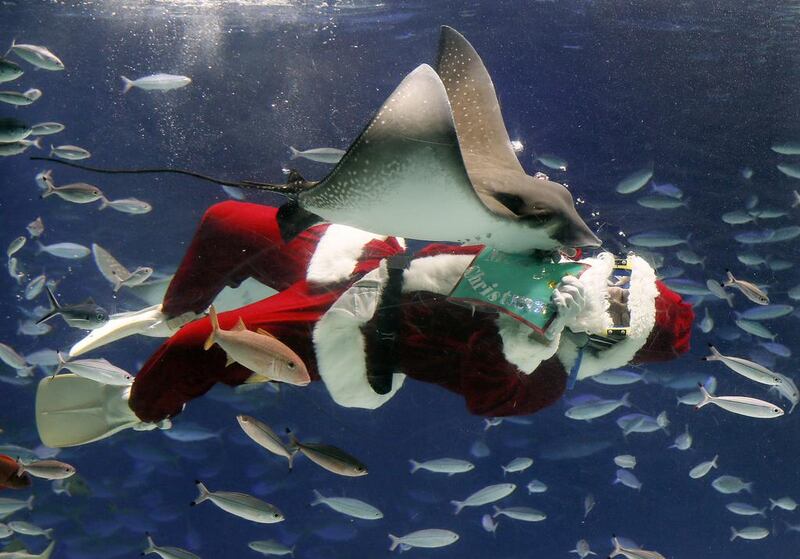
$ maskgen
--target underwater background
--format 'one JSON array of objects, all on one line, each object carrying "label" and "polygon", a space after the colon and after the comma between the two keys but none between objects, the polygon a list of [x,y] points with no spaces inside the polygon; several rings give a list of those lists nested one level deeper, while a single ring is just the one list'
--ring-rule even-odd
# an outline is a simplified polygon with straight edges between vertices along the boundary
[{"label": "underwater background", "polygon": [[[753,306],[737,292],[733,308],[702,290],[707,279],[723,280],[726,271],[767,287],[773,303],[794,305],[791,289],[799,284],[797,239],[752,245],[735,240],[737,234],[798,226],[799,208],[790,207],[800,181],[779,171],[775,165],[800,163],[800,157],[775,153],[771,145],[800,141],[800,6],[795,2],[592,2],[588,1],[358,2],[65,1],[5,0],[0,3],[0,47],[19,41],[46,46],[67,65],[64,72],[27,71],[1,89],[40,88],[43,97],[28,107],[1,106],[0,116],[64,123],[67,130],[42,142],[79,145],[93,152],[86,164],[110,168],[179,167],[219,177],[280,182],[289,168],[312,180],[325,176],[328,165],[290,157],[289,146],[347,148],[389,93],[418,63],[434,63],[440,25],[454,26],[475,46],[491,74],[511,139],[522,142],[521,165],[569,185],[580,213],[611,250],[624,253],[633,234],[660,230],[685,238],[704,266],[687,264],[676,257],[677,247],[657,250],[654,257],[695,305],[698,324],[707,309],[716,323],[708,334],[694,328],[691,352],[677,361],[637,369],[648,381],[620,387],[581,381],[564,399],[588,393],[616,399],[628,391],[635,407],[586,423],[565,418],[566,400],[530,417],[489,427],[465,409],[462,397],[413,380],[388,404],[373,412],[338,407],[318,382],[305,389],[239,391],[220,386],[192,404],[173,422],[199,441],[176,441],[164,432],[123,432],[107,440],[57,453],[75,467],[85,484],[75,495],[57,494],[40,478],[25,493],[4,491],[2,497],[35,498],[34,509],[13,515],[54,531],[56,559],[137,557],[149,532],[158,544],[183,547],[205,558],[257,557],[246,543],[272,538],[294,548],[296,558],[376,557],[389,555],[387,535],[433,527],[453,530],[461,539],[448,548],[408,551],[417,557],[568,557],[580,538],[604,558],[614,533],[671,558],[795,557],[800,511],[767,510],[765,518],[734,516],[724,505],[735,500],[769,507],[769,498],[799,497],[797,413],[768,421],[676,404],[676,398],[713,374],[720,394],[745,394],[779,403],[779,397],[714,363],[701,362],[710,341],[724,353],[746,356],[793,378],[800,341],[797,312],[765,323],[790,353],[780,357],[734,325],[735,313]],[[99,243],[126,265],[147,265],[164,275],[173,273],[205,209],[229,196],[216,186],[178,176],[97,175],[27,158],[47,153],[46,149],[0,159],[0,231],[8,244],[38,215],[45,223],[43,242]],[[299,458],[294,469],[250,443],[234,421],[243,412],[306,437],[334,442],[369,465],[369,476],[339,478]],[[114,313],[144,306],[130,291],[114,294],[90,258],[68,262],[40,253],[31,241],[16,255],[29,278],[44,272],[57,281],[60,300],[78,301],[90,296]],[[0,364],[0,451],[14,455],[4,444],[36,449],[40,444],[34,422],[35,383]],[[5,273],[0,280],[0,339],[25,356],[42,349],[65,350],[83,336],[60,321],[43,337],[18,332],[26,301],[17,282]],[[143,216],[41,198],[33,177],[51,168],[58,184],[83,181],[98,185],[111,198],[137,197],[154,207]],[[451,503],[488,484],[511,481],[519,487],[501,505],[535,507],[548,517],[534,524],[502,518],[495,534],[481,528],[485,506],[454,515]],[[287,520],[273,525],[252,524],[207,505],[190,508],[198,478],[214,489],[242,491],[279,505]],[[614,189],[623,177],[652,164],[654,182],[681,188],[683,205],[660,211],[636,203],[652,187],[624,196]],[[96,354],[133,373],[161,343],[141,335],[107,346]],[[314,488],[325,495],[359,498],[382,510],[381,521],[356,520],[312,503]],[[122,91],[122,75],[133,78],[161,72],[191,76],[192,85],[173,91]],[[627,412],[668,413],[670,430],[624,436],[613,419]],[[476,469],[451,477],[425,472],[409,473],[409,461],[446,457],[469,459]],[[635,454],[641,491],[613,483],[618,454]],[[723,496],[710,485],[722,473],[753,481],[753,495]],[[730,526],[762,525],[773,533],[760,541],[730,540]],[[732,226],[721,215],[757,208],[781,215]],[[719,454],[719,468],[698,481],[688,477],[690,467]],[[532,468],[504,476],[501,467],[520,455],[534,458]],[[548,169],[535,157],[554,153],[568,162],[567,171]],[[687,452],[668,448],[687,425],[695,441]],[[280,196],[246,192],[247,201],[278,205]],[[547,484],[547,492],[529,495],[524,486],[534,478]],[[18,537],[36,553],[46,546],[44,538]],[[766,261],[749,267],[736,256],[747,252]],[[590,493],[597,505],[585,516],[584,499]]]}]

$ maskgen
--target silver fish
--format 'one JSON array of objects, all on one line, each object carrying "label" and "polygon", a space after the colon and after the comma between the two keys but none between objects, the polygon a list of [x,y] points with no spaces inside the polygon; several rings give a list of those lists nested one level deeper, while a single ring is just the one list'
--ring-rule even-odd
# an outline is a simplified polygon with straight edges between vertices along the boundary
[{"label": "silver fish", "polygon": [[693,479],[698,479],[703,477],[708,474],[710,470],[718,467],[718,455],[715,455],[711,461],[706,461],[699,464],[690,469],[689,473],[689,477]]},{"label": "silver fish", "polygon": [[7,269],[10,277],[14,279],[20,286],[27,275],[23,271],[19,270],[19,260],[15,257],[10,257],[7,262]]},{"label": "silver fish", "polygon": [[777,153],[784,155],[800,155],[800,142],[794,141],[790,141],[777,144],[774,144],[771,146],[771,150]]},{"label": "silver fish", "polygon": [[772,371],[765,367],[752,361],[743,358],[727,356],[722,354],[711,344],[708,345],[712,355],[704,357],[703,361],[719,361],[735,372],[749,379],[759,383],[771,386],[781,384],[782,379]]},{"label": "silver fish", "polygon": [[737,211],[728,212],[722,215],[722,220],[726,223],[731,225],[735,225],[749,223],[755,221],[756,217],[743,210],[735,210]]},{"label": "silver fish", "polygon": [[316,443],[300,443],[292,433],[289,433],[290,439],[290,443],[289,448],[299,450],[301,453],[321,467],[335,474],[351,477],[363,476],[368,474],[367,467],[358,460],[335,446]]},{"label": "silver fish", "polygon": [[187,86],[192,82],[191,78],[185,76],[160,73],[155,74],[132,80],[124,76],[120,76],[124,83],[123,93],[127,93],[131,89],[135,87],[143,90],[154,91],[164,91],[171,90]]},{"label": "silver fish", "polygon": [[20,475],[24,472],[38,478],[51,480],[60,479],[65,479],[74,475],[76,471],[74,467],[66,463],[55,460],[40,460],[32,462],[20,464],[17,474]]},{"label": "silver fish", "polygon": [[41,149],[40,137],[35,140],[36,141],[31,142],[28,140],[21,140],[13,142],[5,143],[0,144],[0,156],[11,156],[20,154],[26,151],[29,147],[34,146]]},{"label": "silver fish", "polygon": [[683,239],[669,233],[659,232],[646,232],[628,237],[628,241],[635,246],[640,246],[650,248],[663,248],[675,246],[688,243],[688,239]]},{"label": "silver fish", "polygon": [[501,466],[504,476],[508,473],[514,473],[521,472],[529,468],[533,464],[533,460],[528,457],[518,457],[513,459],[510,463],[504,466]]},{"label": "silver fish", "polygon": [[289,470],[292,469],[293,458],[295,453],[290,450],[283,442],[277,434],[266,424],[250,416],[244,415],[237,415],[237,421],[245,434],[262,447],[276,455],[284,457],[288,460]]},{"label": "silver fish", "polygon": [[57,374],[65,369],[81,377],[103,384],[118,386],[129,386],[133,383],[134,377],[126,371],[115,366],[105,359],[85,359],[69,361],[64,359],[60,351],[57,355],[58,361],[57,368],[54,374]]},{"label": "silver fish", "polygon": [[737,537],[742,539],[753,540],[759,540],[767,537],[770,533],[769,529],[757,526],[749,526],[737,531],[734,527],[731,527],[731,534],[730,541],[734,541]]},{"label": "silver fish", "polygon": [[147,533],[147,545],[141,554],[145,555],[154,553],[159,555],[163,559],[200,559],[198,556],[190,552],[180,548],[169,546],[157,546],[154,542],[151,536]]},{"label": "silver fish", "polygon": [[779,304],[770,304],[770,305],[754,307],[746,310],[739,314],[740,317],[749,320],[755,320],[757,321],[773,319],[789,315],[794,311],[794,307],[791,305]]},{"label": "silver fish", "polygon": [[144,201],[139,200],[135,198],[127,198],[115,200],[109,200],[103,197],[99,209],[111,208],[119,212],[136,215],[146,214],[152,211],[152,205]]},{"label": "silver fish", "polygon": [[90,254],[90,249],[82,245],[69,242],[65,242],[48,245],[44,245],[40,242],[37,241],[38,248],[38,252],[44,252],[58,258],[71,259],[79,259],[84,258]]},{"label": "silver fish", "polygon": [[726,509],[735,514],[742,516],[761,516],[766,518],[766,507],[759,509],[750,504],[739,502],[734,502],[726,504]]},{"label": "silver fish", "polygon": [[330,164],[336,164],[339,162],[346,152],[347,151],[335,148],[315,148],[302,151],[290,146],[291,158],[293,160],[297,158],[304,158],[312,161]]},{"label": "silver fish", "polygon": [[699,409],[710,403],[714,404],[723,409],[732,413],[760,419],[776,418],[781,416],[785,413],[782,409],[769,402],[749,397],[733,396],[711,396],[701,384],[700,389],[704,398],[695,408]]},{"label": "silver fish", "polygon": [[0,102],[1,102],[16,106],[26,106],[31,104],[37,100],[22,93],[13,91],[0,91]]},{"label": "silver fish", "polygon": [[778,164],[777,167],[779,171],[790,177],[795,178],[800,178],[800,164]]},{"label": "silver fish", "polygon": [[72,160],[80,160],[90,158],[91,154],[87,149],[72,145],[51,146],[50,157],[55,156],[63,159]]},{"label": "silver fish", "polygon": [[377,520],[383,518],[383,514],[380,510],[369,504],[357,499],[340,497],[325,497],[318,491],[314,490],[314,499],[311,503],[311,506],[316,506],[320,504],[324,504],[333,510],[352,517],[367,520]]},{"label": "silver fish", "polygon": [[284,521],[284,516],[275,506],[243,493],[220,491],[210,492],[202,482],[195,481],[200,495],[191,503],[193,506],[209,500],[221,509],[234,515],[254,522],[268,524]]},{"label": "silver fish", "polygon": [[66,128],[63,124],[55,122],[46,122],[42,123],[38,123],[32,126],[31,134],[37,136],[50,135],[62,132]]},{"label": "silver fish", "polygon": [[72,183],[61,187],[57,187],[51,182],[49,182],[45,191],[40,197],[46,198],[52,195],[56,195],[62,199],[73,203],[84,204],[93,202],[103,198],[103,192],[97,187],[87,183]]},{"label": "silver fish", "polygon": [[633,489],[637,490],[641,490],[642,484],[634,474],[629,470],[620,468],[616,472],[616,476],[613,482],[613,484],[619,483]]},{"label": "silver fish", "polygon": [[43,290],[45,286],[47,280],[46,275],[42,274],[30,280],[30,282],[26,286],[24,292],[24,298],[27,300],[32,300],[39,296]]},{"label": "silver fish", "polygon": [[570,419],[587,421],[601,417],[611,413],[620,407],[630,407],[629,395],[627,392],[623,397],[617,400],[599,400],[574,406],[565,411],[564,415]]},{"label": "silver fish", "polygon": [[14,532],[24,535],[31,536],[44,536],[51,540],[52,538],[53,529],[45,529],[25,521],[12,521],[8,523],[8,527]]},{"label": "silver fish", "polygon": [[650,195],[637,199],[637,204],[646,208],[659,210],[674,209],[681,207],[688,207],[689,199],[683,200],[661,195]]},{"label": "silver fish", "polygon": [[6,344],[0,342],[0,361],[13,368],[16,370],[28,370],[30,366],[24,357],[11,347]]},{"label": "silver fish", "polygon": [[46,48],[41,46],[29,44],[19,44],[12,40],[10,51],[29,63],[37,67],[45,70],[56,71],[64,70],[65,66],[59,58]]},{"label": "silver fish", "polygon": [[13,142],[22,140],[28,137],[32,132],[32,128],[23,122],[13,118],[0,118],[0,142],[5,143]]},{"label": "silver fish", "polygon": [[722,283],[723,287],[735,287],[750,300],[755,303],[761,305],[768,305],[770,301],[767,295],[757,286],[750,282],[741,280],[737,280],[729,270],[726,270],[727,280]]},{"label": "silver fish", "polygon": [[430,460],[423,462],[418,462],[414,460],[409,460],[412,474],[421,469],[436,473],[443,473],[451,476],[455,474],[468,472],[474,469],[474,465],[470,462],[464,460],[449,458],[442,458]]},{"label": "silver fish", "polygon": [[543,154],[539,155],[535,155],[533,162],[538,162],[547,167],[554,170],[567,171],[567,162],[562,158],[552,154]]},{"label": "silver fish", "polygon": [[622,555],[628,559],[666,559],[663,555],[657,552],[636,548],[627,547],[622,545],[617,537],[612,537],[612,543],[614,548],[609,556],[610,559],[619,555]]},{"label": "silver fish", "polygon": [[548,517],[545,513],[529,507],[509,507],[502,509],[496,506],[493,506],[493,518],[500,516],[505,516],[512,519],[529,522],[537,522],[545,520]]},{"label": "silver fish", "polygon": [[777,336],[761,323],[742,319],[738,319],[734,321],[737,326],[746,332],[756,336],[774,341]]},{"label": "silver fish", "polygon": [[451,531],[442,529],[425,529],[410,533],[400,537],[389,534],[388,536],[391,542],[389,550],[393,551],[399,547],[403,552],[412,548],[438,548],[450,545],[458,541],[459,535]]},{"label": "silver fish", "polygon": [[12,61],[0,58],[0,83],[3,83],[13,81],[20,77],[24,72],[21,67]]},{"label": "silver fish", "polygon": [[7,249],[7,255],[9,258],[11,257],[22,248],[23,248],[25,244],[27,239],[23,236],[19,236],[12,241],[9,245]]},{"label": "silver fish", "polygon": [[629,194],[638,191],[649,182],[653,175],[653,170],[652,165],[643,169],[637,171],[627,176],[618,183],[616,187],[616,191],[621,194]]},{"label": "silver fish", "polygon": [[278,556],[289,555],[294,556],[294,547],[290,548],[273,540],[262,540],[260,541],[255,541],[247,543],[249,548],[263,555],[271,555]]},{"label": "silver fish", "polygon": [[455,514],[459,514],[463,508],[481,506],[487,504],[493,503],[506,497],[516,490],[516,485],[512,483],[503,483],[499,484],[490,485],[472,494],[462,501],[454,500],[450,502],[455,506]]}]

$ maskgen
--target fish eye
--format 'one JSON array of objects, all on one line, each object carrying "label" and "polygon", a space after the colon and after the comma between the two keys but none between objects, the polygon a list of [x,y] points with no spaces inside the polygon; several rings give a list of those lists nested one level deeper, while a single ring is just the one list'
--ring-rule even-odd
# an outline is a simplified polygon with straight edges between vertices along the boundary
[{"label": "fish eye", "polygon": [[290,369],[294,369],[295,367],[295,363],[293,361],[289,361],[287,364],[287,367]]},{"label": "fish eye", "polygon": [[280,514],[276,513],[272,516],[275,518],[280,518]]}]

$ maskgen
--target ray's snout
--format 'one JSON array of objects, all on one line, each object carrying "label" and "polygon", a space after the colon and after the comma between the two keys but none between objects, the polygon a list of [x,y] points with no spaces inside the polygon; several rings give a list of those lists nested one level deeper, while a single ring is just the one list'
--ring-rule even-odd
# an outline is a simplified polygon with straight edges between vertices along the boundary
[{"label": "ray's snout", "polygon": [[568,220],[564,224],[556,233],[554,237],[565,247],[600,247],[602,242],[589,228],[587,224],[575,212],[575,216],[568,216]]}]

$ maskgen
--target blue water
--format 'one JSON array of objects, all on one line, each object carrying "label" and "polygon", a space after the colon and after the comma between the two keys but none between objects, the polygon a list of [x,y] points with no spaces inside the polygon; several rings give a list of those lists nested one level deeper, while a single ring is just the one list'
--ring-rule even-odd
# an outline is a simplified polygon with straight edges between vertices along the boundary
[{"label": "blue water", "polygon": [[[89,164],[105,167],[174,166],[232,179],[281,181],[283,168],[296,168],[309,178],[323,178],[328,167],[303,160],[289,162],[288,146],[346,148],[399,81],[420,62],[434,63],[440,24],[455,26],[477,48],[492,76],[511,138],[523,142],[522,165],[569,184],[582,215],[615,252],[627,248],[624,236],[659,229],[690,237],[691,249],[707,258],[704,269],[677,261],[674,249],[660,250],[667,266],[680,266],[691,280],[721,279],[726,269],[768,287],[773,302],[793,304],[785,292],[800,282],[795,268],[784,271],[744,267],[735,254],[750,251],[798,262],[797,241],[746,247],[732,238],[743,231],[798,225],[798,209],[788,208],[800,181],[783,175],[774,166],[798,160],[769,150],[773,143],[800,139],[798,7],[790,2],[593,3],[589,2],[415,2],[303,4],[94,1],[71,3],[7,0],[0,5],[0,45],[13,40],[47,46],[67,64],[64,72],[35,71],[25,63],[26,75],[1,89],[40,88],[45,94],[29,108],[0,107],[0,116],[65,123],[66,132],[42,140],[80,145],[93,151]],[[504,423],[485,432],[483,419],[467,413],[461,397],[412,380],[390,403],[374,412],[338,407],[318,382],[307,388],[237,394],[222,386],[189,405],[174,423],[194,422],[221,436],[205,442],[176,442],[157,432],[125,432],[101,442],[59,452],[58,458],[74,465],[91,490],[91,496],[55,495],[46,480],[35,480],[32,489],[2,496],[37,496],[34,511],[13,516],[55,529],[56,559],[135,557],[143,548],[146,531],[160,544],[184,547],[205,558],[255,557],[246,542],[273,538],[296,548],[296,558],[387,556],[388,535],[435,527],[457,531],[461,540],[446,549],[409,551],[416,557],[567,557],[581,537],[602,557],[615,533],[672,558],[794,557],[798,538],[782,521],[798,524],[798,514],[777,509],[755,522],[729,513],[723,505],[736,499],[767,507],[769,497],[800,496],[797,474],[797,414],[765,421],[730,415],[716,408],[676,407],[674,390],[656,383],[631,386],[631,399],[644,413],[668,412],[671,432],[622,436],[613,415],[588,423],[565,419],[563,402],[528,418],[530,425]],[[29,153],[0,160],[2,243],[11,242],[38,215],[46,222],[45,242],[98,242],[125,264],[148,265],[165,274],[174,271],[205,209],[228,196],[215,186],[185,178],[98,175],[28,160]],[[708,336],[694,329],[691,352],[677,361],[647,368],[653,374],[716,374],[720,394],[745,394],[778,402],[776,397],[716,364],[699,361],[711,341],[727,353],[765,359],[756,339],[736,329],[727,304],[712,297],[697,303],[698,320],[707,305],[717,324]],[[294,472],[250,443],[235,424],[239,412],[345,448],[369,466],[369,476],[339,478],[299,458]],[[90,296],[115,313],[143,306],[124,291],[115,296],[90,259],[67,263],[35,252],[31,243],[17,255],[31,277],[43,272],[59,281],[58,294],[66,302]],[[135,216],[40,197],[33,176],[51,167],[58,183],[93,181],[112,198],[137,197],[155,206],[150,214]],[[454,516],[449,502],[503,480],[519,485],[502,506],[532,506],[547,513],[547,520],[535,524],[502,519],[494,536],[480,528],[485,506]],[[16,334],[22,291],[9,276],[0,278],[0,339],[25,355],[42,348],[66,349],[83,336],[59,321],[50,335],[36,338]],[[196,478],[216,489],[247,492],[280,506],[287,520],[267,527],[235,518],[206,503],[190,509]],[[0,384],[0,443],[38,447],[33,411],[35,384],[20,386]],[[613,190],[620,178],[652,162],[657,182],[680,186],[689,207],[656,212]],[[324,494],[359,498],[383,510],[383,520],[356,521],[323,507],[310,507],[313,488]],[[97,354],[134,373],[161,342],[136,336],[106,347]],[[157,72],[191,75],[191,86],[166,93],[133,91],[123,96],[120,75],[135,77]],[[742,208],[752,194],[760,206],[787,209],[786,217],[733,227],[720,221],[721,214]],[[470,459],[476,469],[453,477],[408,472],[408,462],[446,456]],[[636,454],[641,492],[613,484],[615,454]],[[754,494],[729,498],[713,490],[709,482],[723,472],[754,482]],[[798,354],[797,315],[768,322],[778,340]],[[730,527],[760,524],[774,532],[765,540],[729,542]],[[555,153],[570,163],[566,173],[536,167],[533,153]],[[690,480],[687,470],[719,453],[721,467],[702,480]],[[503,477],[500,467],[518,455],[534,457],[532,469]],[[617,397],[625,391],[586,381],[571,392]],[[695,439],[691,451],[667,448],[687,424]],[[524,486],[535,477],[550,486],[546,493],[528,496]],[[794,377],[797,357],[766,363]],[[478,459],[469,453],[476,440],[486,443],[491,455]],[[275,205],[279,196],[248,193],[249,201]],[[584,520],[583,498],[591,492],[598,504]],[[39,552],[45,540],[22,536],[22,542]],[[752,306],[737,292],[736,311]]]}]

